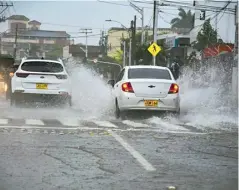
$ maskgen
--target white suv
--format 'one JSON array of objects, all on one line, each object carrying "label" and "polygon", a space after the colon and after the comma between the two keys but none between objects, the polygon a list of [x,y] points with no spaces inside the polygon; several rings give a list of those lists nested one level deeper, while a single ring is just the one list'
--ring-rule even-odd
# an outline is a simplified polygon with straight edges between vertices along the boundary
[{"label": "white suv", "polygon": [[70,106],[72,105],[72,95],[71,84],[69,76],[63,63],[61,60],[55,61],[56,60],[33,59],[28,59],[24,58],[12,78],[12,83],[11,81],[12,86],[11,105],[15,104],[22,100],[31,100],[38,97],[41,101],[45,98],[51,98],[49,99],[58,102],[64,100],[62,101]]}]

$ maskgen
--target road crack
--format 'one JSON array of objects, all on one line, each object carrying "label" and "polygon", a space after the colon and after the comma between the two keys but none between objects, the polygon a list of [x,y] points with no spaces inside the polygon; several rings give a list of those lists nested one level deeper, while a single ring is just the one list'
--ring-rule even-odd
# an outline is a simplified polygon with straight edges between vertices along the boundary
[{"label": "road crack", "polygon": [[115,174],[116,174],[116,171],[114,171],[110,169],[106,168],[102,165],[105,165],[102,163],[103,159],[103,157],[99,155],[94,152],[88,150],[84,147],[83,146],[75,147],[68,147],[70,146],[64,148],[70,148],[78,150],[80,150],[87,153],[92,155],[97,158],[98,158],[98,161],[95,163],[99,165],[98,168],[103,171],[108,173]]},{"label": "road crack", "polygon": [[238,159],[238,157],[229,156],[215,153],[209,152],[198,150],[192,149],[194,148],[189,148],[189,150],[199,153],[201,153],[211,155],[222,157],[234,159]]},{"label": "road crack", "polygon": [[70,167],[70,168],[75,170],[79,170],[79,168],[75,167],[68,163],[63,160],[62,159],[52,155],[46,152],[46,149],[43,154],[52,158],[56,160],[61,162],[63,164]]}]

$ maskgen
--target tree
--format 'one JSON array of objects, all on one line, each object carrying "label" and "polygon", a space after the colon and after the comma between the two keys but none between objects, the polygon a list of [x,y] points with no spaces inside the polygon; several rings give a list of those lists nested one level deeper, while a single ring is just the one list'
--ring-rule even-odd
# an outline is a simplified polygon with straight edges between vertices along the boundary
[{"label": "tree", "polygon": [[[203,25],[202,29],[199,32],[197,36],[197,40],[195,44],[194,43],[194,48],[200,51],[207,47],[215,45],[218,43],[217,36],[217,32],[212,26],[210,23],[210,19],[207,19]],[[219,42],[221,43],[222,41],[220,40]]]},{"label": "tree", "polygon": [[60,58],[63,56],[63,48],[62,47],[57,45],[53,45],[52,50],[46,52],[46,57],[55,59]]},{"label": "tree", "polygon": [[177,9],[179,10],[178,16],[180,17],[173,18],[171,21],[171,26],[172,28],[176,28],[183,29],[181,28],[188,29],[192,29],[194,25],[194,20],[195,14],[192,14],[191,10],[190,10],[187,12],[182,8]]},{"label": "tree", "polygon": [[[152,43],[146,42],[148,43],[141,44],[141,32],[140,32],[136,34],[136,43],[135,54],[136,64],[139,65],[148,65],[152,64],[152,55],[149,53],[148,48],[151,44]],[[166,65],[165,60],[166,53],[165,50],[164,40],[158,40],[157,44],[160,46],[161,46],[162,49],[156,57],[156,61],[158,65],[162,65],[160,66]],[[126,46],[127,51],[128,51],[129,43],[129,38],[122,38],[121,40],[126,42],[127,45]],[[153,39],[153,35],[149,36],[148,33],[145,33],[145,39]]]},{"label": "tree", "polygon": [[35,57],[37,57],[37,53],[41,51],[41,47],[40,46],[35,44],[31,44],[29,51],[29,55]]}]

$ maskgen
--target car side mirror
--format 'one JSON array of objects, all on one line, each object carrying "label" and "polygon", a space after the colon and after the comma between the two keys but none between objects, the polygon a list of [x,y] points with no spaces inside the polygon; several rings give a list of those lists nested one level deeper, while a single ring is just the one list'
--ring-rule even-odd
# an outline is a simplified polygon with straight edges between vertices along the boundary
[{"label": "car side mirror", "polygon": [[113,87],[114,87],[115,83],[115,80],[111,79],[113,80],[110,80],[106,83],[108,84]]}]

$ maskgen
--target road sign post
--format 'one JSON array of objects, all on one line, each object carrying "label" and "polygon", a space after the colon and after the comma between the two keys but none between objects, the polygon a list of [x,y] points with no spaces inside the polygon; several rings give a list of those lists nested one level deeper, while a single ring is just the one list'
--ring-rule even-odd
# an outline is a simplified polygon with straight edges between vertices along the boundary
[{"label": "road sign post", "polygon": [[148,51],[153,55],[151,56],[156,57],[158,53],[162,50],[160,46],[159,46],[155,43],[153,43],[149,46]]}]

